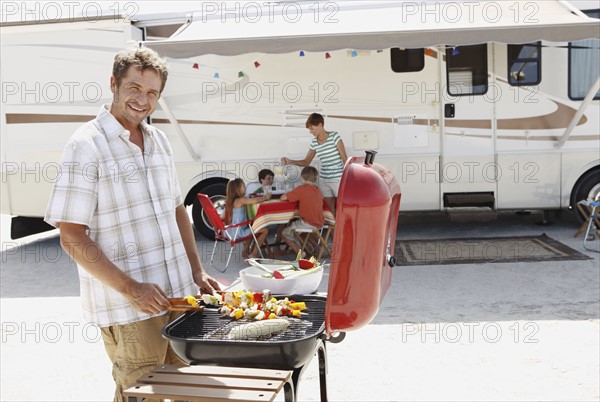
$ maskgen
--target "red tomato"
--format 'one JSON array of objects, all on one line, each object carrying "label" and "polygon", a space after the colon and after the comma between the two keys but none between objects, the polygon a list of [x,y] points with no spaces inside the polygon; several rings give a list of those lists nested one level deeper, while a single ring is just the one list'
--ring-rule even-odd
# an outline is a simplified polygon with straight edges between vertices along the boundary
[{"label": "red tomato", "polygon": [[257,292],[253,294],[253,301],[256,303],[262,303],[263,301],[263,294],[258,292]]}]

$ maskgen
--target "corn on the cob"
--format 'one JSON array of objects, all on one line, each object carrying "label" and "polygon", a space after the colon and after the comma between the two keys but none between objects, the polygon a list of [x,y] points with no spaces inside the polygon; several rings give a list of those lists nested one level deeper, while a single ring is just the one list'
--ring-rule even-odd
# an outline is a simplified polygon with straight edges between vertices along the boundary
[{"label": "corn on the cob", "polygon": [[234,340],[239,340],[256,339],[262,336],[268,336],[272,334],[286,330],[289,326],[289,321],[285,319],[272,319],[268,320],[265,320],[253,322],[246,324],[237,326],[230,331],[228,335],[229,339]]}]

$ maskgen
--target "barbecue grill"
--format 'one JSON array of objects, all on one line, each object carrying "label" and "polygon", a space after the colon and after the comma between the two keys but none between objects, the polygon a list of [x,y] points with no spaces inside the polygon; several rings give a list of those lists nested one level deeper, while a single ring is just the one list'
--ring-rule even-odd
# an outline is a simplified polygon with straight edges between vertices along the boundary
[{"label": "barbecue grill", "polygon": [[163,328],[163,336],[168,339],[175,353],[187,364],[201,364],[293,370],[293,390],[286,391],[286,401],[295,400],[301,375],[314,355],[318,354],[321,401],[327,401],[326,377],[327,363],[325,341],[336,343],[344,339],[345,331],[357,329],[369,323],[377,313],[380,303],[389,287],[391,279],[391,269],[395,264],[393,253],[400,200],[400,189],[398,183],[389,171],[373,162],[374,153],[368,153],[364,163],[355,157],[347,162],[340,185],[333,254],[331,261],[327,297],[315,295],[288,295],[291,300],[306,302],[308,314],[299,319],[290,317],[290,328],[267,339],[245,340],[230,340],[227,335],[232,328],[246,323],[221,317],[217,309],[208,307],[201,311],[186,313]]}]

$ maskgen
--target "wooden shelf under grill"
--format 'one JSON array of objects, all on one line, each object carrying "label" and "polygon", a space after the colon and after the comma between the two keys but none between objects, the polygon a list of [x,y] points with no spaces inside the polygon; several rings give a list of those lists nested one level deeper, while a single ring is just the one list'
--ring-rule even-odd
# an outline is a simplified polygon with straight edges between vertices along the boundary
[{"label": "wooden shelf under grill", "polygon": [[[209,366],[189,366],[179,367],[168,365],[158,365],[150,372],[145,374],[138,379],[138,383],[133,385],[124,391],[124,395],[130,401],[136,398],[155,398],[206,402],[229,401],[273,401],[282,389],[287,388],[292,391],[292,371],[233,367]],[[286,391],[286,401],[294,392]]]}]

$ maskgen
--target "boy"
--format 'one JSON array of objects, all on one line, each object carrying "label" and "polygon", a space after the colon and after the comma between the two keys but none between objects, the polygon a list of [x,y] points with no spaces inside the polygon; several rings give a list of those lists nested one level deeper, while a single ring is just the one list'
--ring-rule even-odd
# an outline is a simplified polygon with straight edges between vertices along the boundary
[{"label": "boy", "polygon": [[248,183],[246,187],[246,197],[258,195],[262,195],[265,191],[265,188],[271,189],[273,184],[275,174],[269,169],[262,169],[258,175],[259,183],[255,182]]},{"label": "boy", "polygon": [[294,232],[295,229],[318,229],[322,227],[324,223],[323,212],[323,197],[316,183],[318,177],[318,173],[317,169],[311,166],[307,166],[302,169],[301,174],[302,184],[292,191],[282,195],[281,200],[287,200],[293,202],[299,202],[299,207],[300,219],[293,222],[282,231],[283,241],[297,254],[300,249],[299,244],[295,241]]}]

